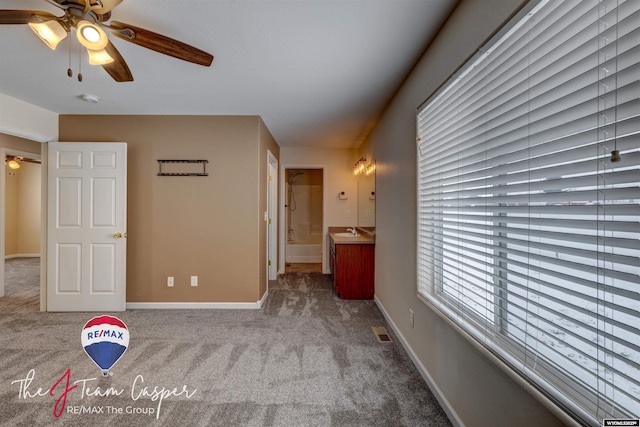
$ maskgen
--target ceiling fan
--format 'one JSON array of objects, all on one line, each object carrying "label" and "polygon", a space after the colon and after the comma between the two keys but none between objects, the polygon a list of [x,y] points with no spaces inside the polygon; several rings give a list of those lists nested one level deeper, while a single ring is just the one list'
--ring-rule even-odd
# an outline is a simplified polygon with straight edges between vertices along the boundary
[{"label": "ceiling fan", "polygon": [[21,156],[6,155],[5,164],[6,165],[11,169],[17,169],[21,167],[20,163],[18,162],[25,162],[41,164],[41,160],[37,160]]},{"label": "ceiling fan", "polygon": [[[205,66],[210,66],[214,57],[208,53],[187,44],[136,26],[116,21],[107,22],[111,17],[111,11],[123,0],[44,0],[63,10],[65,15],[56,16],[48,12],[33,10],[0,10],[0,24],[27,24],[49,48],[54,49],[75,27],[78,40],[87,50],[90,64],[99,65],[117,82],[133,81],[133,76],[123,57],[109,39],[105,30],[118,38],[175,58]],[[68,75],[72,74],[69,68]]]}]

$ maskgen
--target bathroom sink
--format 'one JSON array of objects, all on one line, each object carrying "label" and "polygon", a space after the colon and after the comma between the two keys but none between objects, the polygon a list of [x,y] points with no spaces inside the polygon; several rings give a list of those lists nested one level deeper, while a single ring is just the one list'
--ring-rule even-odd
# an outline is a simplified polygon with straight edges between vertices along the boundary
[{"label": "bathroom sink", "polygon": [[355,235],[350,232],[341,232],[339,233],[334,233],[334,236],[339,237],[357,237],[360,235],[358,234]]}]

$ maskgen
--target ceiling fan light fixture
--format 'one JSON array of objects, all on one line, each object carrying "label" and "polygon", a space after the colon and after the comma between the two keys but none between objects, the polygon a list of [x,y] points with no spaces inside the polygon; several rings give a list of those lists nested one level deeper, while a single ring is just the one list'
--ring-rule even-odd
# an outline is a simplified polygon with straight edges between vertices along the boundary
[{"label": "ceiling fan light fixture", "polygon": [[13,159],[6,161],[6,165],[11,169],[15,170],[20,168],[20,164],[14,159]]},{"label": "ceiling fan light fixture", "polygon": [[80,43],[88,49],[90,50],[99,51],[104,49],[108,42],[108,38],[105,32],[100,27],[85,20],[81,20],[77,25],[77,37]]},{"label": "ceiling fan light fixture", "polygon": [[87,49],[89,59],[89,63],[93,65],[103,65],[111,63],[115,60],[109,55],[105,49],[97,50]]},{"label": "ceiling fan light fixture", "polygon": [[63,26],[57,20],[50,20],[50,21],[39,23],[28,23],[29,26],[34,32],[47,46],[53,50],[55,50],[59,42],[66,38],[67,32]]}]

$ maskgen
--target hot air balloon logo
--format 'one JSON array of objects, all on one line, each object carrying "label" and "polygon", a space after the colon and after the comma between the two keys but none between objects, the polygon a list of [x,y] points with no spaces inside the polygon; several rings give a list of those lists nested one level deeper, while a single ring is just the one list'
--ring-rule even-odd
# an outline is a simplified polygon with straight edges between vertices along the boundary
[{"label": "hot air balloon logo", "polygon": [[109,371],[122,356],[125,352],[129,343],[129,332],[124,322],[117,318],[112,316],[103,315],[93,318],[87,322],[83,328],[81,340],[83,347],[86,353],[101,370],[104,376],[108,375]]}]

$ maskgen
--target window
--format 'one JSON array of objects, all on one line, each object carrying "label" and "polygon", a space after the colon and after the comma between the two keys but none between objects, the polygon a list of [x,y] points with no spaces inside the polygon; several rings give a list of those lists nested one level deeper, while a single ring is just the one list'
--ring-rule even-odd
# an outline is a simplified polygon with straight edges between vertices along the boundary
[{"label": "window", "polygon": [[418,110],[417,168],[418,182],[418,294],[581,422],[600,426],[603,418],[640,418],[640,1],[636,0],[533,1]]}]

